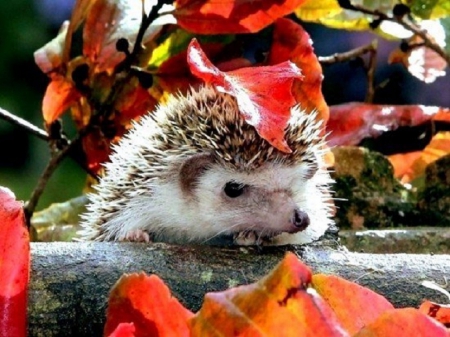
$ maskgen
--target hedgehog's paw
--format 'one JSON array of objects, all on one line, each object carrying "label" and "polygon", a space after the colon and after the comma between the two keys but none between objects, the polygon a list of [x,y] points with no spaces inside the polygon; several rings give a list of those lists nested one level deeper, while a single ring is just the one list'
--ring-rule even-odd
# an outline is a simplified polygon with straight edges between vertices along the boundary
[{"label": "hedgehog's paw", "polygon": [[234,244],[238,245],[247,246],[256,245],[260,245],[263,243],[260,236],[257,232],[248,230],[246,231],[239,232],[235,234],[234,233],[233,240]]},{"label": "hedgehog's paw", "polygon": [[137,242],[143,242],[148,243],[152,242],[151,237],[149,233],[143,230],[139,229],[135,229],[126,233],[125,237],[120,241]]}]

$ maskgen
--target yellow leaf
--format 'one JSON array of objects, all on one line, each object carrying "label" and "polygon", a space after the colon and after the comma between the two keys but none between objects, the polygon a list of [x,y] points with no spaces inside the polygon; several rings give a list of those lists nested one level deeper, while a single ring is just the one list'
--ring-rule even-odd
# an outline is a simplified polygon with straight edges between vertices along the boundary
[{"label": "yellow leaf", "polygon": [[342,12],[343,10],[339,5],[337,0],[325,0],[321,1],[313,0],[306,0],[303,5],[296,9],[295,13],[299,19],[306,21],[317,22],[321,19],[327,17],[332,17]]}]

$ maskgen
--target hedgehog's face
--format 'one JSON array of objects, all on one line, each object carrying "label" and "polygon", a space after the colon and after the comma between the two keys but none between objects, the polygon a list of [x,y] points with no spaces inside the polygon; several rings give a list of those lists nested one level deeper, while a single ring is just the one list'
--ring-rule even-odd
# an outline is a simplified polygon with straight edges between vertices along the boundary
[{"label": "hedgehog's face", "polygon": [[[311,241],[318,226],[328,226],[329,221],[327,211],[324,207],[323,194],[320,190],[317,171],[317,165],[310,163],[301,163],[287,166],[280,163],[268,163],[252,171],[241,172],[237,170],[212,161],[208,155],[197,155],[187,161],[180,171],[180,180],[183,193],[189,195],[188,202],[192,209],[199,217],[199,236],[203,236],[206,240],[222,234],[233,234],[245,232],[256,233],[257,239],[263,239],[272,238],[283,233],[291,234],[302,233]],[[310,225],[316,227],[309,231]]]}]

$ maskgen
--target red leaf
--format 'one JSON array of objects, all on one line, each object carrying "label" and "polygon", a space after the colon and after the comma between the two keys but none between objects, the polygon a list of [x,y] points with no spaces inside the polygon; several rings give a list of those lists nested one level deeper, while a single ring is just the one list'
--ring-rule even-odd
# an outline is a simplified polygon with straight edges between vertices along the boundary
[{"label": "red leaf", "polygon": [[136,330],[135,337],[152,336],[166,337],[177,336],[189,336],[188,324],[188,320],[193,314],[179,303],[178,300],[171,296],[170,291],[161,279],[155,275],[148,276],[143,273],[122,276],[114,286],[111,292],[108,304],[107,315],[107,320],[104,331],[104,335],[107,336],[121,323],[133,322]]},{"label": "red leaf", "polygon": [[0,217],[1,221],[0,234],[0,336],[5,337],[19,337],[27,335],[27,324],[26,320],[27,306],[27,290],[29,279],[30,258],[29,237],[28,231],[25,225],[23,209],[21,203],[15,200],[15,196],[10,190],[0,187]]},{"label": "red leaf", "polygon": [[189,31],[194,33],[205,34],[222,34],[245,33],[256,32],[271,24],[277,19],[291,13],[302,4],[306,0],[255,0],[251,1],[245,0],[224,0],[220,1],[212,0],[177,0],[175,3],[176,9],[174,14],[179,25]]},{"label": "red leaf", "polygon": [[81,96],[78,91],[71,82],[67,80],[62,76],[56,75],[52,80],[47,87],[44,97],[42,107],[44,120],[48,124],[52,123],[55,120],[60,117],[61,114],[78,100]]},{"label": "red leaf", "polygon": [[124,88],[124,90],[116,101],[115,109],[120,112],[122,123],[128,123],[132,119],[139,117],[153,110],[153,108],[157,105],[157,101],[152,97],[148,91],[138,84],[130,83]]},{"label": "red leaf", "polygon": [[430,120],[441,121],[450,121],[450,109],[435,107],[415,105],[394,106],[359,103],[347,103],[342,105],[332,106],[330,112],[330,118],[326,126],[329,133],[328,142],[329,146],[344,145],[357,145],[365,138],[371,137],[375,138],[384,132],[394,130],[402,126],[414,126]]},{"label": "red leaf", "polygon": [[450,334],[446,328],[441,324],[425,315],[416,309],[410,308],[406,308],[402,309],[392,309],[385,312],[379,316],[377,320],[373,322],[358,332],[354,337],[427,337],[449,337]]},{"label": "red leaf", "polygon": [[135,328],[133,323],[120,323],[117,327],[109,336],[110,337],[135,337]]},{"label": "red leaf", "polygon": [[345,336],[333,313],[324,301],[312,290],[307,288],[311,280],[311,270],[292,253],[287,253],[283,261],[279,263],[271,273],[257,283],[233,288],[222,292],[206,294],[202,308],[191,321],[191,336],[246,336],[250,337],[269,336]]},{"label": "red leaf", "polygon": [[291,152],[284,138],[284,130],[290,117],[290,109],[296,103],[290,89],[295,78],[302,78],[300,71],[293,63],[287,62],[274,66],[243,68],[228,72],[222,72],[210,62],[194,38],[188,48],[188,63],[193,74],[202,79],[208,84],[213,85],[218,91],[230,94],[236,98],[240,111],[247,123],[254,126],[261,137],[267,140],[271,145],[284,152]]},{"label": "red leaf", "polygon": [[446,305],[434,303],[429,301],[424,301],[419,308],[419,311],[435,319],[439,322],[443,324],[447,327],[450,327],[450,305]]},{"label": "red leaf", "polygon": [[383,297],[368,289],[359,285],[336,276],[331,275],[315,274],[312,279],[313,286],[326,302],[332,308],[343,328],[351,335],[355,334],[359,330],[379,317],[385,311],[393,308],[392,304]]},{"label": "red leaf", "polygon": [[322,94],[321,87],[323,78],[322,69],[312,46],[312,42],[309,35],[300,25],[289,19],[281,18],[276,21],[273,36],[273,41],[268,58],[267,63],[271,65],[287,61],[292,61],[300,68],[304,77],[302,81],[295,80],[292,91],[298,104],[309,113],[310,111],[317,110],[319,114],[318,119],[327,121],[329,116],[329,109]]},{"label": "red leaf", "polygon": [[111,149],[111,141],[104,136],[98,129],[94,129],[94,130],[84,137],[83,137],[82,141],[83,149],[86,154],[86,158],[88,167],[92,172],[98,172],[102,168],[102,164],[108,159]]}]

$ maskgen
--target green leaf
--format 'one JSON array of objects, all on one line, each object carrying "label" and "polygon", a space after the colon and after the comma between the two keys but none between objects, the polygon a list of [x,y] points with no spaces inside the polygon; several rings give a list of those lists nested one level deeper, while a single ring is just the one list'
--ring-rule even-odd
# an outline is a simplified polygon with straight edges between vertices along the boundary
[{"label": "green leaf", "polygon": [[195,37],[202,43],[206,43],[219,42],[225,44],[227,44],[234,40],[234,35],[209,35],[197,36],[182,29],[177,29],[167,36],[163,42],[158,44],[158,47],[153,50],[152,56],[148,64],[148,69],[153,69],[158,68],[162,64],[173,56],[187,50],[187,47],[190,41]]},{"label": "green leaf", "polygon": [[446,0],[407,0],[403,2],[410,7],[413,15],[418,17],[422,19],[435,19],[445,17],[450,15],[450,1]]},{"label": "green leaf", "polygon": [[450,16],[447,17],[439,20],[440,23],[444,30],[445,34],[445,45],[444,49],[448,55],[449,53],[450,55]]}]

